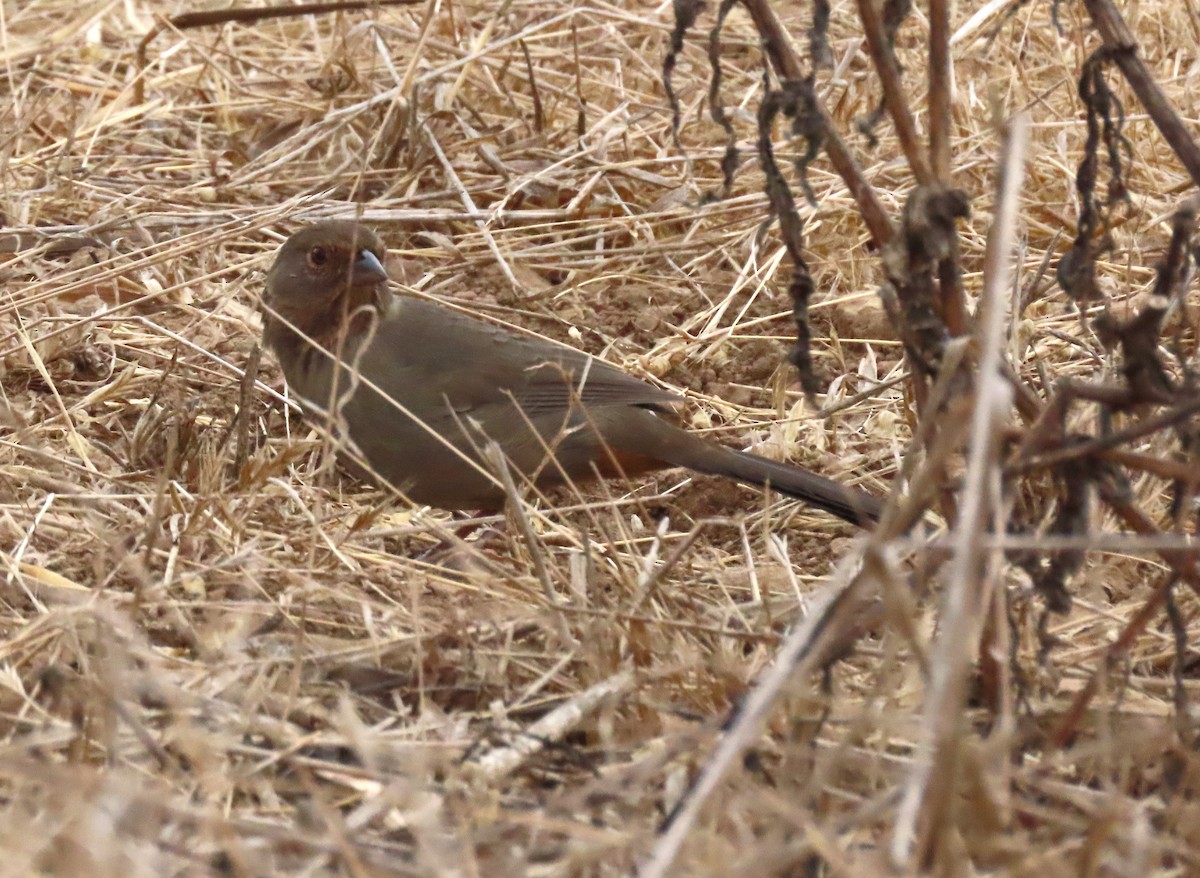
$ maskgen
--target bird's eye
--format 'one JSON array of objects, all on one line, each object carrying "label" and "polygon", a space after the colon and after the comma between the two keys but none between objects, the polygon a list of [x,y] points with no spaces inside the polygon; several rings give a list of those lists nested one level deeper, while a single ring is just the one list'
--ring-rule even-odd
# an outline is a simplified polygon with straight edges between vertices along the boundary
[{"label": "bird's eye", "polygon": [[323,267],[328,261],[329,257],[325,248],[319,246],[313,248],[309,251],[308,258],[309,263],[314,267]]}]

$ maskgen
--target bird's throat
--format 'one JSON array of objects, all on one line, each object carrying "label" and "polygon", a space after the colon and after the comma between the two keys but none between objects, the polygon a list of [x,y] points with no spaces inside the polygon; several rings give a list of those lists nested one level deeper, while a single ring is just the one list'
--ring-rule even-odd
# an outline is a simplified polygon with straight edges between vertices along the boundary
[{"label": "bird's throat", "polygon": [[[348,286],[330,302],[328,307],[317,313],[306,312],[303,320],[294,320],[294,327],[328,352],[340,358],[344,357],[350,348],[355,348],[360,340],[370,337],[379,319],[385,314],[387,290],[383,285],[368,287]],[[285,312],[284,317],[293,317]]]}]

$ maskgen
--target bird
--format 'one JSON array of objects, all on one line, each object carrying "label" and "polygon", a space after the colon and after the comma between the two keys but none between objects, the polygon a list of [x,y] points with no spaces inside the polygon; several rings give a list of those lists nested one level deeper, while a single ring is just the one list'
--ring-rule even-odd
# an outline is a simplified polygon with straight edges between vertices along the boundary
[{"label": "bird", "polygon": [[263,340],[277,357],[289,387],[310,417],[321,417],[353,449],[352,464],[394,487],[412,503],[450,510],[500,511],[510,495],[498,473],[494,448],[501,450],[505,465],[539,489],[678,467],[772,490],[807,503],[854,524],[868,526],[882,517],[882,499],[801,468],[721,445],[679,426],[672,417],[683,399],[588,353],[471,316],[436,302],[390,291],[383,241],[369,228],[355,221],[324,221],[301,228],[284,241],[265,279]]}]

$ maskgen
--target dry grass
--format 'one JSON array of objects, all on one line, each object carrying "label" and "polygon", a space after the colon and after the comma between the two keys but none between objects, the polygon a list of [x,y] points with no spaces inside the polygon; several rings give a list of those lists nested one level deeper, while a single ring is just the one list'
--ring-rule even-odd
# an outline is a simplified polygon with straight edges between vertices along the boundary
[{"label": "dry grass", "polygon": [[[851,582],[858,552],[887,587],[853,616],[862,636],[828,674],[794,673],[690,827],[670,875],[796,874],[822,860],[832,875],[883,874],[926,729],[929,657],[936,656],[945,540],[932,530],[864,543],[847,526],[758,492],[672,474],[527,507],[535,538],[496,536],[459,573],[422,559],[448,517],[393,504],[385,493],[342,476],[286,399],[278,367],[267,353],[241,430],[242,370],[259,338],[258,294],[273,248],[302,221],[361,213],[391,245],[395,272],[412,290],[573,343],[689,392],[695,427],[884,494],[897,476],[909,438],[899,346],[877,302],[878,260],[842,182],[818,161],[806,238],[819,294],[813,308],[817,363],[832,380],[821,419],[796,391],[783,352],[792,332],[777,238],[757,235],[767,206],[756,162],[748,160],[729,199],[695,208],[699,194],[719,187],[722,136],[704,112],[708,71],[702,44],[690,42],[676,73],[687,158],[674,149],[659,73],[671,24],[670,3],[444,3],[431,19],[426,5],[163,33],[150,46],[143,104],[135,102],[135,47],[156,15],[189,9],[176,0],[5,0],[0,28],[0,211],[16,236],[5,238],[0,453],[0,843],[2,875],[627,875],[653,851],[660,824],[719,745],[723,723],[811,608]],[[1096,535],[1069,616],[1050,616],[1039,640],[1040,599],[988,550],[1014,625],[1001,713],[969,703],[957,719],[956,783],[930,867],[941,874],[1183,875],[1200,872],[1200,806],[1192,714],[1173,707],[1173,633],[1160,616],[1119,661],[1105,665],[1105,649],[1143,605],[1163,562],[1144,544]],[[956,44],[955,182],[976,196],[962,244],[968,294],[979,293],[1000,148],[989,106],[1033,116],[1016,283],[1028,288],[1049,249],[1063,249],[1077,208],[1072,181],[1083,135],[1073,81],[1093,40],[1072,6],[1058,36],[1044,4],[1029,4],[987,45],[997,11]],[[1147,289],[1169,233],[1163,221],[1190,183],[1144,116],[1129,101],[1134,206],[1122,212],[1107,278],[1120,311]],[[1046,291],[1005,326],[1005,352],[1025,379],[1103,376],[1098,344],[1057,290]],[[1197,117],[1196,16],[1175,0],[1141,2],[1136,27],[1161,82],[1185,118]],[[851,4],[835,3],[827,103],[844,132],[877,98]],[[726,33],[724,101],[747,142],[763,84],[756,33],[736,10]],[[879,149],[858,154],[893,216],[912,182],[884,125]],[[1093,674],[1101,684],[1069,747],[1054,748],[1046,737]],[[919,83],[927,28],[919,15],[900,35],[911,84]],[[1161,481],[1141,478],[1136,500],[1161,519],[1168,505]],[[1190,640],[1196,641],[1196,601],[1189,592],[1177,600]],[[960,3],[955,29],[983,4]],[[804,19],[777,3],[796,35]]]}]

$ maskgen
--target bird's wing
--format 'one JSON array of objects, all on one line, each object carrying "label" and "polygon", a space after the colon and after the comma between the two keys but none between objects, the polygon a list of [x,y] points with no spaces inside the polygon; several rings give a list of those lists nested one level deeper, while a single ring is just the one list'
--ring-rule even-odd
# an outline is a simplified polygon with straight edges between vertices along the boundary
[{"label": "bird's wing", "polygon": [[379,325],[375,338],[363,359],[362,368],[386,394],[417,410],[444,413],[446,417],[486,414],[511,408],[513,401],[530,418],[561,416],[580,402],[586,405],[619,404],[665,409],[678,403],[680,398],[585,353],[472,318],[433,303],[403,298],[391,315]]}]

